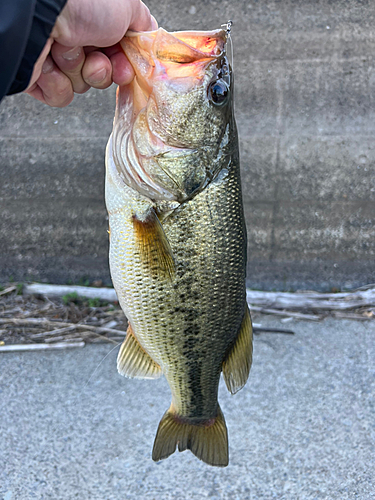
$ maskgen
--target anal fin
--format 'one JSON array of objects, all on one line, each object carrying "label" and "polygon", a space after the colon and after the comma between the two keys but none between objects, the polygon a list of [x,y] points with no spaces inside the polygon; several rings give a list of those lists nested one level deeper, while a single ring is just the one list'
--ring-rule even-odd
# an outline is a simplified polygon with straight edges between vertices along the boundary
[{"label": "anal fin", "polygon": [[152,208],[144,215],[133,214],[133,223],[136,239],[141,257],[142,261],[147,265],[148,269],[153,277],[165,277],[172,279],[175,273],[175,265],[171,247],[166,236],[162,225],[154,209]]},{"label": "anal fin", "polygon": [[253,348],[252,343],[253,339],[252,328],[252,324],[249,309],[246,303],[244,316],[242,322],[236,341],[224,362],[222,368],[224,379],[227,387],[231,394],[235,394],[237,392],[245,385],[248,378],[252,362],[252,356]]},{"label": "anal fin", "polygon": [[152,457],[155,462],[166,458],[175,452],[177,444],[180,452],[184,451],[188,449],[198,458],[209,465],[223,467],[228,466],[228,440],[226,424],[223,414],[219,406],[218,407],[217,416],[206,422],[198,423],[193,423],[178,416],[174,412],[172,407],[166,412],[160,421],[153,448]]},{"label": "anal fin", "polygon": [[129,324],[126,337],[121,346],[117,359],[117,364],[118,372],[122,375],[130,378],[153,379],[160,377],[162,373],[160,366],[149,356],[141,346],[136,338],[130,325]]}]

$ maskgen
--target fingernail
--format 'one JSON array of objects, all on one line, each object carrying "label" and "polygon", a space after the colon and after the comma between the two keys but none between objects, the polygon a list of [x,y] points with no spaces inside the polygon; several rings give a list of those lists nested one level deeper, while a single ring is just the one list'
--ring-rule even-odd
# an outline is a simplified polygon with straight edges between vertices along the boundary
[{"label": "fingernail", "polygon": [[157,30],[158,28],[158,24],[155,18],[153,17],[155,16],[151,16],[151,24],[152,30]]},{"label": "fingernail", "polygon": [[107,74],[107,70],[104,68],[102,68],[102,69],[92,75],[88,78],[89,83],[93,84],[97,84],[101,82],[106,78]]},{"label": "fingernail", "polygon": [[64,53],[62,55],[63,58],[68,61],[73,61],[79,57],[82,51],[82,47],[80,47],[76,46]]},{"label": "fingernail", "polygon": [[42,73],[44,74],[52,72],[54,65],[51,59],[48,57],[43,64],[42,69]]}]

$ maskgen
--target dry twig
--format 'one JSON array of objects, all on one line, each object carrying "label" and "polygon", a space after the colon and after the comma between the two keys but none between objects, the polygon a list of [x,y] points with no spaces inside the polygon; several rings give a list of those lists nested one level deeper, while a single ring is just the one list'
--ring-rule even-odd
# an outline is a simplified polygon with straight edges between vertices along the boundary
[{"label": "dry twig", "polygon": [[64,343],[46,344],[42,343],[36,344],[15,344],[0,346],[0,352],[5,352],[26,351],[36,350],[59,349],[64,349],[76,347],[84,347],[86,342],[62,342]]},{"label": "dry twig", "polygon": [[47,327],[50,326],[58,326],[64,328],[68,327],[77,328],[81,328],[95,332],[104,332],[113,333],[119,335],[125,335],[126,332],[110,328],[99,326],[93,326],[85,324],[75,323],[67,323],[55,321],[50,321],[44,318],[28,318],[24,319],[14,318],[0,318],[0,324],[30,325],[43,325]]},{"label": "dry twig", "polygon": [[15,285],[13,286],[11,286],[7,288],[2,291],[0,291],[0,296],[9,294],[10,293],[16,290],[18,288]]},{"label": "dry twig", "polygon": [[269,314],[283,316],[292,317],[298,319],[308,320],[313,321],[318,321],[324,318],[322,317],[324,316],[314,315],[304,314],[295,312],[278,310],[274,309],[264,308],[250,305],[250,311],[258,312],[264,314]]}]

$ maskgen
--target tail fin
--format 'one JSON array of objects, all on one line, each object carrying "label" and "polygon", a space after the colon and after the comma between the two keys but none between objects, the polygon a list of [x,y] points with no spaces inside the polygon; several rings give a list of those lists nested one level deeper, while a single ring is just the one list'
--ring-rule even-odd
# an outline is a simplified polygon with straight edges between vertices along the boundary
[{"label": "tail fin", "polygon": [[169,409],[161,419],[155,439],[152,455],[153,461],[158,461],[166,458],[175,452],[177,444],[180,452],[190,449],[195,456],[209,465],[224,467],[228,465],[228,441],[227,430],[224,417],[219,406],[217,417],[205,423],[199,424],[192,424],[181,420]]}]

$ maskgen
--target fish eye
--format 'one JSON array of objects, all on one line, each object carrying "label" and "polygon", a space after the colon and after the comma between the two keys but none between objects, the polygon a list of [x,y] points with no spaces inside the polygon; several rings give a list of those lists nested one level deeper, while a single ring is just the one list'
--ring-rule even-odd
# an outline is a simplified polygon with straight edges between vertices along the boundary
[{"label": "fish eye", "polygon": [[208,96],[211,101],[216,105],[222,105],[226,103],[228,99],[229,95],[229,89],[226,83],[223,81],[217,80],[219,81],[214,82],[209,85],[208,92]]}]

